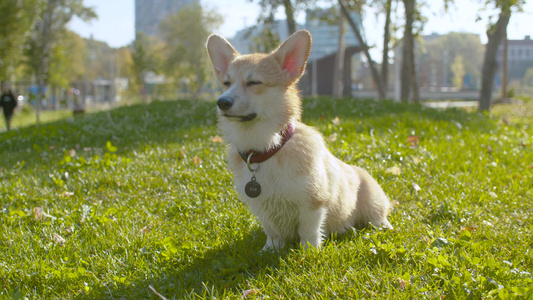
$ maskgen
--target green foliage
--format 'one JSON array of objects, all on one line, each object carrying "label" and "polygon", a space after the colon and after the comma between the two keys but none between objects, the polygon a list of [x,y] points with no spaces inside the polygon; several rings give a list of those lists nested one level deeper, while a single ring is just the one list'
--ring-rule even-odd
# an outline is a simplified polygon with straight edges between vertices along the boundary
[{"label": "green foliage", "polygon": [[144,80],[147,73],[149,72],[158,73],[160,70],[160,66],[162,63],[163,57],[161,57],[162,46],[156,37],[151,37],[141,32],[138,32],[131,51],[131,60],[130,71],[134,80],[130,84],[130,88],[134,90],[135,93],[144,96],[147,92]]},{"label": "green foliage", "polygon": [[[305,100],[303,121],[318,128],[328,140],[328,147],[340,159],[367,169],[381,184],[396,206],[390,218],[395,230],[384,231],[370,228],[328,238],[321,249],[300,250],[297,246],[274,253],[259,253],[265,239],[258,221],[238,199],[225,161],[224,146],[217,137],[215,103],[196,101],[157,102],[83,115],[38,126],[22,127],[0,135],[0,298],[82,299],[142,299],[150,297],[149,285],[169,299],[241,298],[340,299],[482,299],[528,299],[533,295],[533,228],[532,223],[533,135],[530,100],[523,108],[496,106],[491,117],[455,109],[440,111],[413,105],[350,99],[334,100],[322,98]],[[418,143],[410,143],[415,135]]]},{"label": "green foliage", "polygon": [[[467,73],[471,75],[471,80],[469,88],[474,89],[478,87],[477,84],[480,80],[480,73],[484,52],[484,48],[479,36],[474,34],[452,32],[441,36],[433,40],[428,41],[424,43],[424,55],[428,57],[428,60],[447,63],[450,72],[446,72],[450,77],[444,78],[445,82],[453,83],[453,86],[461,88],[458,84],[459,76],[462,80]],[[463,74],[456,77],[457,70],[453,70],[454,66],[462,70],[457,74]],[[443,72],[436,72],[440,75]]]},{"label": "green foliage", "polygon": [[2,14],[0,18],[0,81],[10,80],[10,74],[17,65],[23,59],[20,55],[27,36],[33,24],[35,17],[37,0],[29,0],[25,1],[15,0],[2,0],[0,3],[0,11]]},{"label": "green foliage", "polygon": [[186,6],[179,10],[177,14],[169,17],[160,24],[160,28],[166,44],[165,53],[165,61],[163,70],[167,76],[174,79],[174,84],[181,82],[186,83],[188,89],[192,90],[191,97],[195,99],[200,91],[212,76],[212,68],[205,50],[205,42],[210,34],[223,22],[222,16],[213,10],[205,10],[199,3],[195,3]]},{"label": "green foliage", "polygon": [[87,80],[94,80],[100,77],[106,76],[109,72],[109,66],[111,62],[111,58],[114,54],[114,50],[108,44],[104,42],[91,39],[83,39],[85,44],[84,51],[83,60],[84,78]]},{"label": "green foliage", "polygon": [[252,52],[269,53],[277,48],[282,42],[277,34],[275,33],[269,28],[265,26],[259,35],[253,36],[253,44],[250,50]]},{"label": "green foliage", "polygon": [[454,87],[460,90],[464,87],[464,78],[466,74],[465,68],[464,65],[464,60],[463,56],[459,55],[457,55],[453,61],[453,62],[450,67],[453,74],[453,78],[452,82]]},{"label": "green foliage", "polygon": [[83,59],[85,54],[85,43],[79,35],[71,31],[66,30],[60,38],[58,42],[52,50],[51,56],[50,69],[48,80],[49,84],[53,87],[58,87],[68,89],[72,81],[81,79],[84,73]]},{"label": "green foliage", "polygon": [[36,14],[36,20],[32,25],[32,29],[26,41],[25,50],[26,62],[32,75],[42,75],[46,82],[49,75],[51,62],[53,60],[56,66],[62,63],[61,47],[68,45],[73,41],[65,40],[66,36],[71,35],[66,28],[67,24],[75,17],[88,21],[97,17],[93,9],[84,6],[82,0],[36,0],[35,8]]},{"label": "green foliage", "polygon": [[523,86],[527,88],[533,88],[533,67],[527,69],[523,79]]}]

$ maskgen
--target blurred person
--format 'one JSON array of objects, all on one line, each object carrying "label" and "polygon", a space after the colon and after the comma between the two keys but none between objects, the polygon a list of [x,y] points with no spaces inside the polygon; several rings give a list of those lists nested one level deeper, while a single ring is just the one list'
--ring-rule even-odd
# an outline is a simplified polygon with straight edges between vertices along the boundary
[{"label": "blurred person", "polygon": [[17,99],[13,94],[8,83],[4,83],[1,88],[2,92],[0,98],[0,105],[3,109],[3,112],[5,117],[7,128],[7,130],[10,130],[10,122],[13,115],[14,110],[17,105]]}]

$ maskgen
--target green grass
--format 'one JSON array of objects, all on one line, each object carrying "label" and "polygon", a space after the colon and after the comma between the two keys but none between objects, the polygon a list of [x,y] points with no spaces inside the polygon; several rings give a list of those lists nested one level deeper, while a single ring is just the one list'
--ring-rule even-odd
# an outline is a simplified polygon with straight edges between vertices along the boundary
[{"label": "green grass", "polygon": [[[13,117],[11,121],[11,129],[14,129],[27,126],[36,123],[36,114],[34,110],[28,106],[23,106],[25,107],[20,107],[15,110]],[[72,115],[72,110],[63,109],[58,111],[48,110],[42,111],[40,115],[40,122],[46,123],[66,119]],[[4,118],[2,114],[0,124],[0,132],[6,131],[6,126]]]},{"label": "green grass", "polygon": [[[395,230],[364,229],[328,239],[320,249],[301,250],[297,246],[277,253],[258,253],[266,239],[257,220],[238,199],[225,160],[224,145],[212,138],[217,135],[214,103],[181,101],[161,102],[120,108],[17,129],[0,135],[0,298],[9,299],[158,299],[149,291],[149,285],[169,299],[196,298],[204,299],[219,298],[241,299],[245,293],[252,299],[330,299],[334,298],[399,299],[466,299],[533,298],[533,118],[527,118],[533,109],[529,100],[519,108],[498,106],[491,117],[455,109],[439,111],[412,105],[356,100],[309,99],[304,102],[304,122],[315,126],[328,138],[330,150],[341,159],[369,170],[396,204],[390,218]],[[419,147],[409,147],[407,140],[412,134],[419,137]]]}]

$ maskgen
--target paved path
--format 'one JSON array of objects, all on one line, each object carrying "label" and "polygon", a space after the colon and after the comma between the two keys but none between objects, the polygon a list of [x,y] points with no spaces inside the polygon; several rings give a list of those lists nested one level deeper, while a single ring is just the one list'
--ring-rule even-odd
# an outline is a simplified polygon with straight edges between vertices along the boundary
[{"label": "paved path", "polygon": [[422,101],[422,105],[427,107],[434,108],[440,108],[444,109],[449,108],[477,108],[478,106],[478,101],[436,101],[426,102]]}]

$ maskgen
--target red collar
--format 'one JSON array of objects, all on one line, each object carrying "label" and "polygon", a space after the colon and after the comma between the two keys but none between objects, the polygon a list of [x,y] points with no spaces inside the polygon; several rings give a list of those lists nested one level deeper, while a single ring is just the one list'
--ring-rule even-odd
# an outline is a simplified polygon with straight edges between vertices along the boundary
[{"label": "red collar", "polygon": [[277,146],[268,150],[265,152],[258,152],[254,150],[250,150],[246,152],[239,152],[242,159],[247,162],[248,157],[251,153],[250,163],[261,163],[267,160],[280,150],[285,144],[293,135],[295,131],[295,124],[292,120],[283,131],[282,134],[282,139],[281,143]]}]

